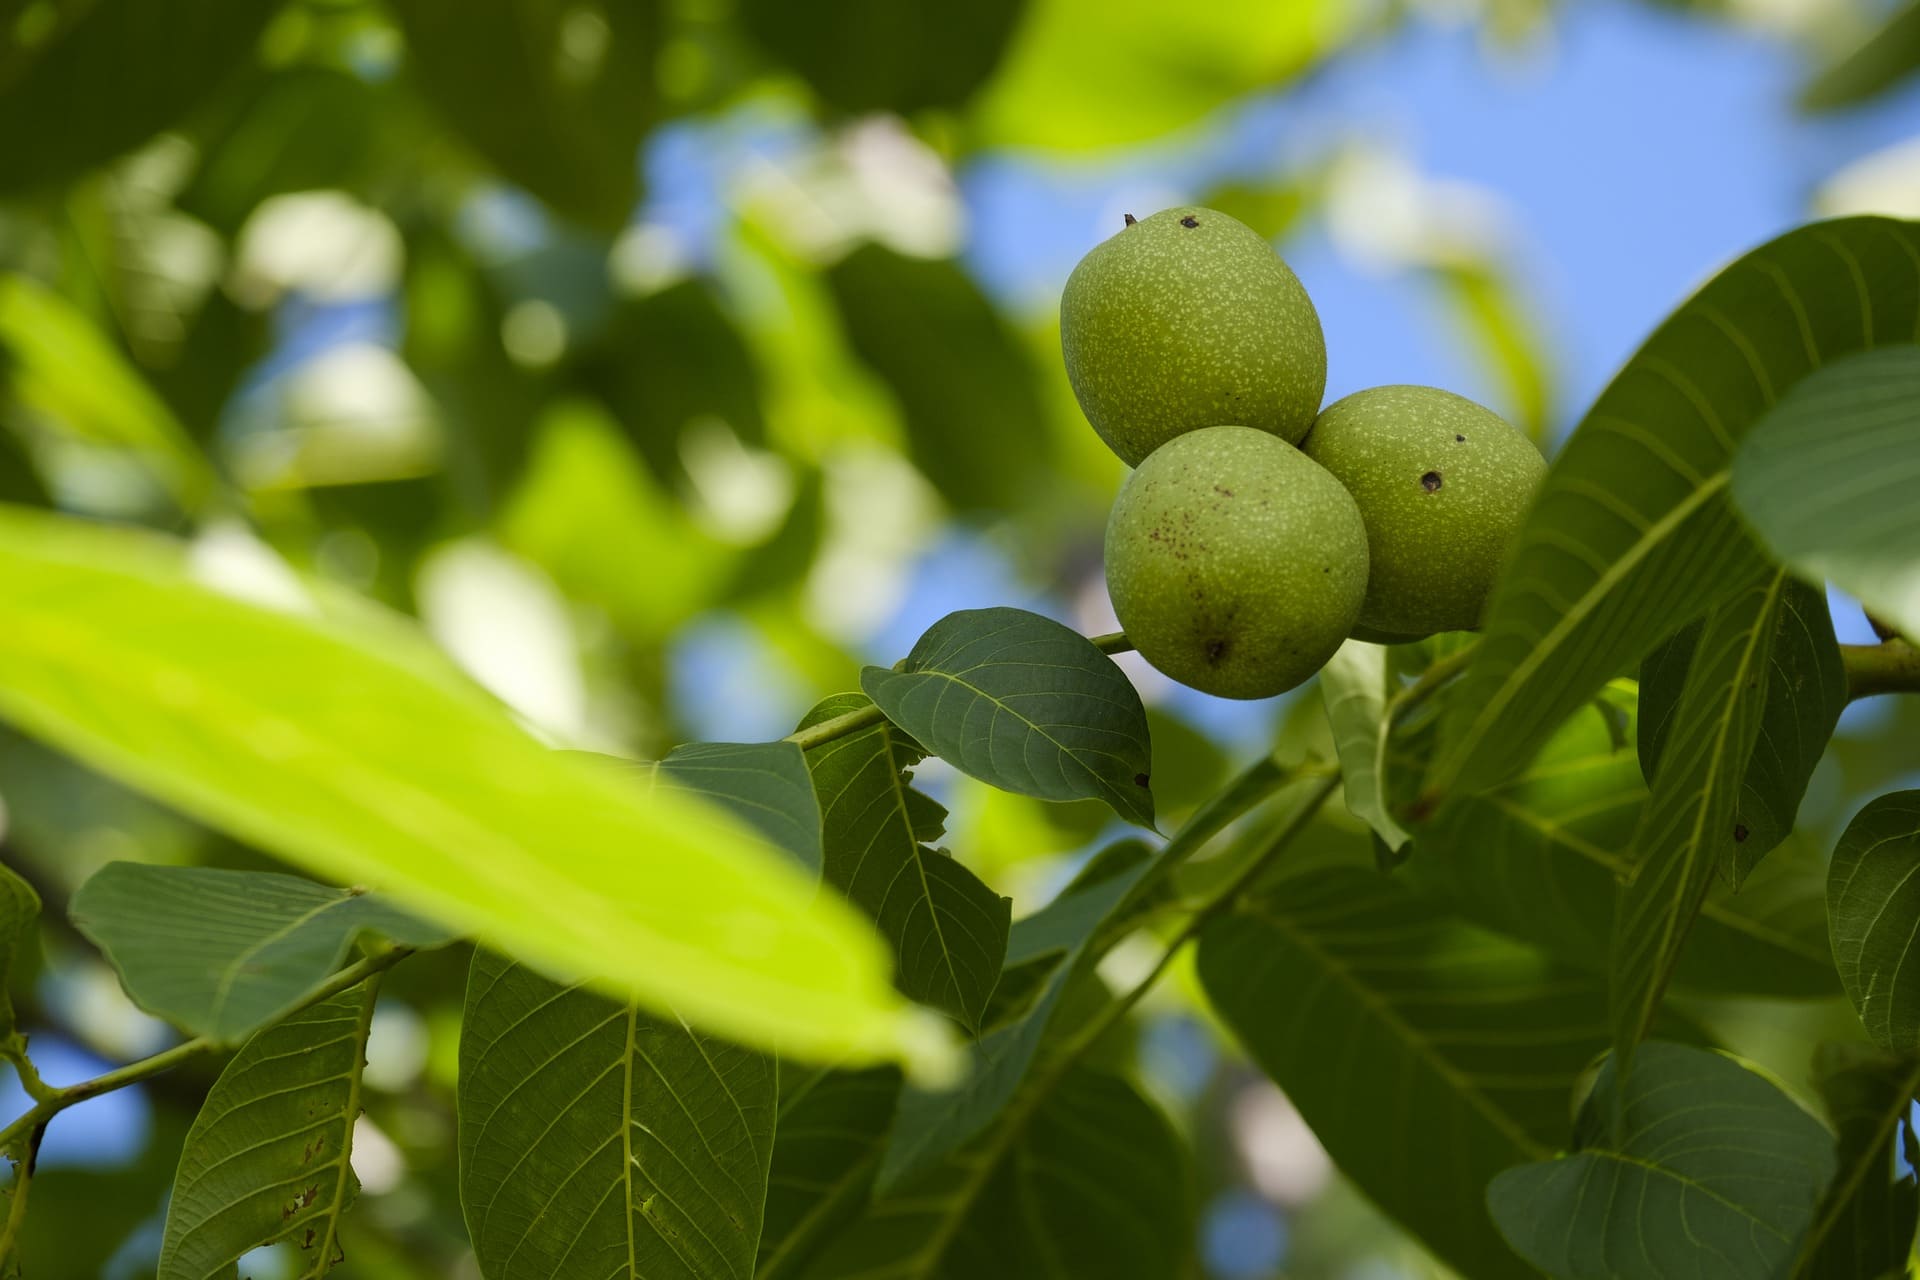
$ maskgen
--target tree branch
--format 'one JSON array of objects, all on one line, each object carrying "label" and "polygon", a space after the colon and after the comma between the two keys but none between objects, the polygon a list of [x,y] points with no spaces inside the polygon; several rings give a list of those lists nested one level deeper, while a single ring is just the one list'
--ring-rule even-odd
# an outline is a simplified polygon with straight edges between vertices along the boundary
[{"label": "tree branch", "polygon": [[1920,692],[1920,649],[1900,639],[1893,639],[1877,645],[1840,645],[1840,649],[1847,678],[1847,695],[1849,701],[1882,694]]},{"label": "tree branch", "polygon": [[[196,1058],[232,1048],[203,1036],[75,1084],[46,1090],[34,1106],[0,1131],[0,1152],[13,1148],[24,1134],[34,1133],[37,1148],[37,1136],[55,1116],[68,1107],[143,1081]],[[339,971],[282,1016],[291,1016],[379,974],[413,953],[413,948],[396,946]],[[31,1161],[22,1162],[23,1177]]]}]

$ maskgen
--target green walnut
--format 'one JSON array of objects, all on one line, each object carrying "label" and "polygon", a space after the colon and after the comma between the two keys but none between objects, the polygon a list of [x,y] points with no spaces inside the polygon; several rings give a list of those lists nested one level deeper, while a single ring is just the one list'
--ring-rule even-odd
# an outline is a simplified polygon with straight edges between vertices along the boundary
[{"label": "green walnut", "polygon": [[1119,621],[1142,656],[1159,671],[1197,690],[1229,698],[1263,698],[1289,690],[1313,675],[1340,646],[1354,624],[1366,591],[1369,559],[1364,524],[1352,498],[1333,477],[1287,442],[1257,429],[1225,424],[1188,432],[1160,447],[1127,479],[1112,509],[1105,536],[1106,581]]},{"label": "green walnut", "polygon": [[1368,590],[1359,617],[1364,631],[1407,637],[1476,627],[1511,544],[1545,473],[1546,465],[1535,445],[1495,413],[1459,395],[1431,387],[1397,385],[1362,390],[1327,407],[1301,448],[1351,492],[1365,523],[1371,563]]},{"label": "green walnut", "polygon": [[1248,425],[1297,444],[1311,427],[1325,388],[1326,351],[1320,321],[1304,287],[1263,237],[1226,214],[1199,207],[1170,208],[1128,226],[1086,254],[1068,279],[1060,307],[1065,366],[1079,403],[1099,435],[1128,465],[1135,465],[1180,433],[1220,424]]}]

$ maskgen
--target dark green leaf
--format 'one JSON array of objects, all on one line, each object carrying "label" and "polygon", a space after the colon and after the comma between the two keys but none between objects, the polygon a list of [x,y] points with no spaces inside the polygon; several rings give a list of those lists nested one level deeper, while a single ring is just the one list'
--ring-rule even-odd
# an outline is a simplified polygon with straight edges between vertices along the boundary
[{"label": "dark green leaf", "polygon": [[1715,875],[1731,873],[1744,830],[1735,820],[1740,791],[1760,729],[1773,648],[1788,579],[1783,571],[1762,578],[1715,609],[1706,619],[1661,751],[1661,766],[1635,832],[1632,873],[1615,918],[1610,969],[1615,1051],[1623,1071],[1630,1069],[1635,1045],[1646,1035]]},{"label": "dark green leaf", "polygon": [[1801,90],[1800,105],[1815,112],[1857,105],[1887,92],[1920,69],[1920,4],[1910,3],[1892,12],[1883,25],[1845,56],[1821,71]]},{"label": "dark green leaf", "polygon": [[[1401,874],[1409,883],[1470,920],[1541,948],[1560,961],[1604,974],[1621,886],[1629,875],[1631,841],[1647,796],[1632,741],[1633,694],[1609,688],[1602,704],[1582,709],[1560,728],[1525,772],[1485,794],[1454,798],[1419,835],[1419,852]],[[1790,844],[1761,867],[1737,892],[1729,882],[1715,885],[1688,939],[1673,980],[1675,986],[1701,992],[1811,996],[1831,994],[1837,985],[1827,938],[1824,859],[1810,848]],[[1627,732],[1620,734],[1614,717],[1624,718]]]},{"label": "dark green leaf", "polygon": [[398,105],[385,87],[368,78],[323,66],[295,65],[255,75],[229,105],[217,129],[202,141],[203,158],[176,204],[229,236],[236,233],[256,206],[269,197],[292,192],[361,188],[377,157],[400,151]]},{"label": "dark green leaf", "polygon": [[[1197,968],[1209,1001],[1256,1063],[1283,1089],[1343,1172],[1448,1265],[1479,1280],[1530,1275],[1502,1241],[1485,1211],[1481,1192],[1493,1174],[1519,1161],[1543,1158],[1563,1141],[1575,1084],[1607,1042],[1602,982],[1559,972],[1540,954],[1443,916],[1389,878],[1362,869],[1331,867],[1287,877],[1202,933]],[[1412,1158],[1408,1134],[1445,1135],[1432,1161]]]},{"label": "dark green leaf", "polygon": [[237,1259],[258,1247],[284,1239],[301,1249],[302,1277],[322,1277],[340,1257],[339,1221],[359,1190],[350,1163],[354,1126],[362,1109],[360,1075],[379,982],[376,977],[254,1035],[222,1072],[186,1139],[169,1204],[158,1270],[159,1280],[197,1280],[234,1275]]},{"label": "dark green leaf", "polygon": [[446,931],[403,912],[380,897],[275,873],[109,862],[75,893],[69,909],[74,925],[107,954],[134,1003],[194,1034],[236,1045],[298,1004],[340,967],[357,941],[369,936],[412,947],[439,947],[452,939]]},{"label": "dark green leaf", "polygon": [[811,1280],[1003,1280],[1050,1280],[1067,1275],[1116,1280],[1180,1280],[1185,1270],[1195,1214],[1187,1151],[1164,1116],[1133,1085],[1118,1076],[1076,1067],[1006,1137],[947,1165],[933,1182],[909,1195],[878,1200],[805,1275]]},{"label": "dark green leaf", "polygon": [[696,1034],[674,1017],[657,1017],[576,986],[563,986],[483,949],[475,953],[463,1022],[458,1083],[461,1199],[480,1268],[490,1280],[608,1280],[701,1280],[752,1277],[760,1235],[777,1106],[775,1074],[769,1059]]},{"label": "dark green leaf", "polygon": [[779,1107],[759,1257],[753,1280],[794,1280],[824,1243],[864,1208],[878,1167],[900,1086],[899,1072],[889,1067],[856,1072],[806,1070],[782,1065]]},{"label": "dark green leaf", "polygon": [[[1791,833],[1802,797],[1847,702],[1847,678],[1823,591],[1802,583],[1789,581],[1779,610],[1758,735],[1744,775],[1736,811],[1736,832],[1746,832],[1738,839],[1733,868],[1736,883]],[[1641,668],[1639,757],[1646,777],[1652,778],[1698,642],[1701,624],[1692,624],[1647,657]]]},{"label": "dark green leaf", "polygon": [[1034,493],[1052,453],[1049,420],[1040,399],[1035,372],[1017,338],[957,262],[908,258],[874,244],[852,252],[826,274],[855,352],[883,377],[899,400],[906,421],[908,453],[925,476],[958,508],[1010,508]]},{"label": "dark green leaf", "polygon": [[1823,364],[1877,344],[1912,342],[1920,312],[1920,225],[1863,216],[1810,225],[1756,249],[1722,272],[1660,327],[1602,394],[1551,468],[1489,606],[1475,659],[1448,699],[1445,752],[1432,781],[1438,792],[1485,789],[1518,771],[1562,722],[1611,678],[1764,569],[1764,557],[1734,512],[1728,493],[1731,463],[1743,437],[1791,387]]},{"label": "dark green leaf", "polygon": [[726,807],[813,873],[823,866],[822,815],[809,774],[807,759],[797,744],[781,741],[755,744],[699,743],[678,746],[661,761],[643,767],[665,788],[695,794]]},{"label": "dark green leaf", "polygon": [[749,33],[772,55],[801,74],[824,104],[849,115],[883,111],[905,114],[930,108],[962,105],[994,68],[1024,6],[1022,0],[984,0],[964,5],[903,5],[890,0],[825,0],[800,6],[780,0],[744,0],[739,13]]},{"label": "dark green leaf", "polygon": [[0,1042],[8,1041],[16,1032],[16,1024],[11,995],[16,976],[15,971],[23,950],[32,949],[41,904],[37,894],[29,884],[10,869],[0,864]]},{"label": "dark green leaf", "polygon": [[[888,722],[814,747],[805,757],[820,799],[826,842],[825,879],[873,917],[893,947],[898,965],[896,980],[905,994],[948,1013],[976,1033],[1001,971],[1010,926],[1011,905],[944,851],[929,847],[944,831],[945,809],[910,785],[910,769],[924,757],[918,746]],[[869,704],[862,694],[829,697],[809,714],[802,727]]]},{"label": "dark green leaf", "polygon": [[995,608],[951,613],[927,631],[896,670],[868,667],[862,674],[862,688],[886,714],[926,748],[968,774],[1002,789],[1053,800],[1101,798],[1130,822],[1153,826],[1149,733],[1140,697],[1120,669],[1088,640],[1058,622],[1018,609]]},{"label": "dark green leaf", "polygon": [[1368,824],[1391,853],[1398,853],[1410,837],[1390,812],[1387,790],[1388,750],[1391,722],[1387,712],[1388,695],[1397,684],[1390,673],[1386,649],[1373,643],[1349,639],[1319,673],[1319,681],[1336,750],[1342,766],[1344,794],[1349,811]]},{"label": "dark green leaf", "polygon": [[1711,1051],[1655,1042],[1644,1045],[1622,1092],[1612,1061],[1604,1067],[1577,1125],[1573,1155],[1509,1170],[1494,1180],[1486,1196],[1491,1213],[1518,1252],[1558,1280],[1680,1280],[1746,1280],[1779,1274],[1790,1262],[1834,1167],[1832,1135],[1764,1078]]},{"label": "dark green leaf", "polygon": [[119,155],[167,128],[214,91],[248,59],[279,5],[268,0],[179,0],[160,6],[141,0],[98,0],[90,4],[63,6],[45,43],[29,49],[9,43],[15,32],[0,28],[0,157],[0,189],[18,190],[62,180]]},{"label": "dark green leaf", "polygon": [[570,216],[598,229],[616,230],[629,216],[638,194],[638,147],[654,109],[654,70],[661,43],[661,18],[654,0],[615,0],[588,10],[562,0],[518,0],[477,8],[451,0],[396,0],[392,6],[406,33],[413,76],[421,91],[457,133],[506,177]]},{"label": "dark green leaf", "polygon": [[[1732,501],[1774,557],[1814,580],[1828,579],[1907,635],[1920,634],[1920,481],[1920,346],[1905,345],[1872,351],[1833,363],[1796,386],[1744,441],[1732,466]],[[1908,342],[1920,340],[1918,333],[1903,336]]]},{"label": "dark green leaf", "polygon": [[1896,1141],[1904,1124],[1909,1124],[1914,1095],[1920,1088],[1920,1059],[1850,1044],[1825,1044],[1815,1052],[1815,1075],[1839,1138],[1837,1154],[1838,1172],[1827,1190],[1802,1245],[1792,1280],[1825,1280],[1829,1277],[1859,1277],[1870,1280],[1906,1275],[1920,1215],[1920,1186],[1912,1169],[1898,1168]]},{"label": "dark green leaf", "polygon": [[[1102,853],[1044,909],[1014,924],[1008,944],[1004,972],[1026,999],[992,1018],[993,1028],[972,1046],[968,1073],[955,1091],[905,1089],[879,1179],[884,1192],[929,1176],[997,1123],[1031,1079],[1029,1070],[1045,1048],[1073,1025],[1074,993],[1092,982],[1100,959],[1137,920],[1140,911],[1165,889],[1167,878],[1262,793],[1275,790],[1283,774],[1269,759],[1249,770],[1194,816],[1168,844],[1152,855],[1138,842],[1126,841]],[[1275,804],[1289,803],[1288,791]]]},{"label": "dark green leaf", "polygon": [[1913,873],[1920,860],[1920,789],[1882,795],[1865,806],[1849,823],[1834,850],[1828,883],[1828,903],[1834,955],[1843,985],[1874,1042],[1896,1052],[1920,1052],[1920,984],[1915,983],[1913,939],[1920,922],[1920,878]]}]

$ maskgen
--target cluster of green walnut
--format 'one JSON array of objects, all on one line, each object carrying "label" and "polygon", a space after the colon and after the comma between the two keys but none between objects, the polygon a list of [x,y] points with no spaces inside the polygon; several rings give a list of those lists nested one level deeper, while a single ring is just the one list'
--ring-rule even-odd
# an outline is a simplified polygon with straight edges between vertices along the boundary
[{"label": "cluster of green walnut", "polygon": [[1263,698],[1291,689],[1318,671],[1348,637],[1391,643],[1476,626],[1511,541],[1546,470],[1535,445],[1492,411],[1450,392],[1423,386],[1384,386],[1358,392],[1323,409],[1327,352],[1318,315],[1301,282],[1261,236],[1226,214],[1187,206],[1135,221],[1088,253],[1068,279],[1061,304],[1065,365],[1080,405],[1098,434],[1133,470],[1116,499],[1104,538],[1107,583],[1118,619],[1137,650],[1154,668],[1192,688],[1227,698]]}]

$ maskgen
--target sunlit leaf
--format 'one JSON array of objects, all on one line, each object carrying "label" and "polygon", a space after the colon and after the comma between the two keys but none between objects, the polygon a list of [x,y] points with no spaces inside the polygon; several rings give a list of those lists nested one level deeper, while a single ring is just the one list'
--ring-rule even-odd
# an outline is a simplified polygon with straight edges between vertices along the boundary
[{"label": "sunlit leaf", "polygon": [[40,908],[38,895],[29,884],[10,869],[0,865],[0,1042],[14,1036],[16,1024],[11,995],[15,979],[15,970],[24,950],[32,949]]},{"label": "sunlit leaf", "polygon": [[848,115],[888,110],[902,115],[931,107],[951,107],[961,105],[992,70],[1024,7],[1023,0],[988,0],[966,5],[902,5],[890,0],[823,0],[802,6],[779,0],[745,0],[739,11],[747,30],[768,52],[800,73],[823,102]]},{"label": "sunlit leaf", "polygon": [[779,1108],[759,1256],[753,1280],[794,1280],[817,1253],[823,1243],[863,1210],[877,1171],[901,1082],[898,1071],[886,1067],[850,1073],[825,1069],[804,1072],[789,1066],[781,1069]]},{"label": "sunlit leaf", "polygon": [[1756,249],[1723,271],[1661,326],[1602,394],[1553,464],[1488,608],[1475,659],[1448,699],[1444,752],[1431,783],[1438,792],[1485,789],[1518,771],[1572,711],[1664,639],[1764,570],[1763,556],[1736,515],[1728,495],[1731,462],[1743,436],[1797,383],[1820,366],[1870,346],[1914,341],[1920,319],[1920,225],[1865,216],[1810,225]]},{"label": "sunlit leaf", "polygon": [[291,1242],[300,1252],[303,1277],[323,1277],[341,1257],[340,1221],[359,1190],[350,1160],[356,1122],[362,1110],[361,1074],[378,984],[377,976],[258,1033],[223,1070],[187,1136],[169,1202],[158,1268],[159,1280],[200,1280],[235,1273],[234,1264],[253,1249],[277,1241]]},{"label": "sunlit leaf", "polygon": [[347,619],[271,611],[213,592],[185,571],[171,542],[24,513],[0,513],[0,716],[193,815],[334,880],[368,884],[403,905],[555,969],[581,973],[724,1034],[802,1055],[891,1056],[916,1023],[887,980],[885,952],[868,924],[724,811],[665,791],[649,796],[617,773],[545,748],[514,725],[503,709],[435,671],[420,635],[366,607]]},{"label": "sunlit leaf", "polygon": [[[1526,771],[1485,794],[1455,798],[1421,831],[1419,852],[1398,874],[1467,919],[1534,945],[1569,965],[1603,973],[1622,886],[1630,874],[1632,838],[1646,799],[1632,734],[1632,690],[1608,689],[1599,705],[1581,710],[1557,731]],[[1824,857],[1812,848],[1790,845],[1774,853],[1737,891],[1730,882],[1715,883],[1681,953],[1674,986],[1700,992],[1810,996],[1831,994],[1838,987],[1827,940]],[[1618,715],[1628,727],[1622,734],[1611,717]]]},{"label": "sunlit leaf", "polygon": [[1920,346],[1894,346],[1838,361],[1796,386],[1744,441],[1731,469],[1735,506],[1775,557],[1814,580],[1828,579],[1908,635],[1920,634],[1920,479]]},{"label": "sunlit leaf", "polygon": [[250,58],[261,35],[280,5],[252,0],[183,0],[158,6],[139,0],[97,0],[92,4],[55,6],[46,38],[30,46],[13,44],[14,32],[0,28],[0,157],[0,189],[18,190],[62,180],[110,159],[166,129],[213,92]]},{"label": "sunlit leaf", "polygon": [[1655,1041],[1641,1047],[1637,1064],[1623,1087],[1610,1060],[1581,1112],[1571,1155],[1506,1171],[1493,1181],[1486,1198],[1495,1219],[1520,1254],[1558,1280],[1613,1280],[1625,1274],[1655,1280],[1744,1280],[1778,1274],[1790,1263],[1835,1165],[1832,1135],[1770,1082],[1718,1053]]},{"label": "sunlit leaf", "polygon": [[1195,1213],[1186,1151],[1165,1116],[1130,1083],[1114,1075],[1076,1067],[996,1142],[968,1152],[942,1169],[936,1180],[912,1193],[878,1200],[805,1274],[808,1279],[975,1280],[982,1277],[1034,1280],[1069,1274],[1125,1280],[1176,1280],[1185,1275]]},{"label": "sunlit leaf", "polygon": [[[1541,954],[1446,917],[1385,876],[1370,870],[1331,867],[1286,877],[1204,931],[1197,968],[1209,1000],[1257,1065],[1280,1086],[1347,1177],[1451,1267],[1477,1279],[1531,1274],[1503,1243],[1481,1201],[1487,1179],[1515,1162],[1543,1158],[1564,1140],[1574,1085],[1607,1042],[1604,987],[1600,979],[1561,973]],[[1446,1137],[1439,1163],[1411,1158],[1408,1134],[1414,1129]]]},{"label": "sunlit leaf", "polygon": [[[1743,778],[1736,813],[1737,847],[1733,866],[1736,882],[1791,833],[1805,789],[1847,702],[1847,680],[1823,591],[1791,580],[1785,588],[1767,670],[1764,708],[1758,735]],[[1661,751],[1699,640],[1700,624],[1693,624],[1654,651],[1642,664],[1640,680],[1639,755],[1645,776],[1656,777]]]},{"label": "sunlit leaf", "polygon": [[1835,962],[1848,995],[1875,1043],[1898,1052],[1920,1052],[1920,984],[1915,983],[1917,957],[1911,944],[1920,921],[1920,879],[1912,874],[1920,858],[1920,789],[1890,793],[1872,800],[1851,820],[1834,850],[1828,884],[1828,902]]},{"label": "sunlit leaf", "polygon": [[192,439],[155,392],[82,314],[57,294],[23,275],[0,278],[0,371],[32,429],[132,452],[151,468],[160,486],[183,507],[194,508],[209,496],[216,479]]},{"label": "sunlit leaf", "polygon": [[1855,48],[1812,78],[1801,92],[1800,105],[1807,110],[1822,111],[1858,105],[1891,90],[1920,69],[1920,3],[1910,3],[1891,12],[1886,21]]},{"label": "sunlit leaf", "polygon": [[1389,811],[1386,779],[1391,722],[1386,709],[1391,688],[1386,649],[1378,645],[1349,639],[1319,673],[1319,683],[1343,771],[1343,785],[1348,809],[1369,825],[1390,851],[1397,853],[1410,837]]},{"label": "sunlit leaf", "polygon": [[1009,508],[1038,492],[1051,460],[1051,426],[1038,393],[1034,371],[1015,335],[957,262],[912,259],[871,243],[851,253],[826,275],[855,352],[879,373],[899,400],[906,423],[908,454],[930,482],[958,508]]},{"label": "sunlit leaf", "polygon": [[480,1267],[489,1280],[561,1280],[572,1277],[631,1280],[748,1280],[754,1273],[773,1137],[777,1089],[770,1059],[697,1034],[672,1016],[654,1016],[576,985],[561,985],[483,949],[475,953],[462,1025],[459,1080],[461,1198]]},{"label": "sunlit leaf", "polygon": [[1707,615],[1660,753],[1660,766],[1634,836],[1633,870],[1614,921],[1610,967],[1614,1044],[1621,1071],[1630,1068],[1636,1043],[1646,1035],[1714,876],[1731,872],[1744,834],[1735,813],[1762,722],[1773,647],[1789,579],[1781,571],[1758,580]]},{"label": "sunlit leaf", "polygon": [[1920,1216],[1920,1185],[1911,1166],[1901,1167],[1897,1156],[1902,1125],[1909,1125],[1914,1096],[1920,1089],[1920,1059],[1850,1044],[1824,1044],[1815,1053],[1816,1079],[1839,1137],[1836,1174],[1803,1241],[1792,1280],[1823,1280],[1827,1277],[1887,1277],[1906,1274]]},{"label": "sunlit leaf", "polygon": [[617,229],[630,213],[638,193],[638,147],[654,109],[654,63],[660,52],[660,14],[652,0],[614,0],[586,9],[561,0],[519,0],[478,9],[448,0],[397,0],[392,7],[406,33],[410,68],[419,88],[453,130],[503,174],[568,215],[596,228]]},{"label": "sunlit leaf", "polygon": [[1001,66],[974,104],[971,120],[983,146],[1095,149],[1162,138],[1253,90],[1282,83],[1343,43],[1360,25],[1355,7],[1329,0],[1299,0],[1280,7],[1249,0],[1221,0],[1205,6],[1178,8],[1136,0],[1033,0]]},{"label": "sunlit leaf", "polygon": [[1017,609],[997,608],[954,612],[927,630],[897,669],[866,668],[861,686],[886,714],[929,750],[973,777],[1005,789],[1052,800],[1099,798],[1135,824],[1153,826],[1149,732],[1140,698],[1122,671],[1088,640],[1058,622]]},{"label": "sunlit leaf", "polygon": [[[886,723],[815,746],[805,757],[819,797],[825,833],[825,879],[873,917],[897,957],[896,979],[905,994],[948,1013],[976,1033],[1006,952],[1012,905],[946,852],[930,846],[944,831],[945,809],[911,786],[910,769],[924,758],[920,748],[894,726]],[[843,695],[825,700],[803,722],[802,727],[869,704],[864,695]]]},{"label": "sunlit leaf", "polygon": [[302,1001],[340,967],[357,941],[368,936],[411,947],[434,947],[451,940],[445,931],[409,915],[377,896],[274,873],[112,862],[90,877],[74,895],[69,909],[74,925],[107,955],[136,1004],[196,1035],[236,1045]]}]

